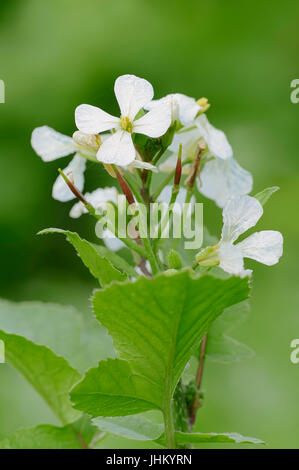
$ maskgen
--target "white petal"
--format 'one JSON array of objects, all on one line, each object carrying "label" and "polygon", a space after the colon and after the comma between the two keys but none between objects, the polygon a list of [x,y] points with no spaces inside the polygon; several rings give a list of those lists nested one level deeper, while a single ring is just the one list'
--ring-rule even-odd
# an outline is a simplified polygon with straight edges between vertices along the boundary
[{"label": "white petal", "polygon": [[164,161],[159,165],[159,170],[163,172],[169,173],[175,169],[176,168],[177,160],[177,154],[173,153]]},{"label": "white petal", "polygon": [[283,251],[283,238],[280,232],[276,231],[272,231],[263,231],[254,233],[244,240],[236,245],[240,248],[244,257],[250,258],[269,266],[276,264],[281,256]]},{"label": "white petal", "polygon": [[95,134],[116,128],[119,128],[120,124],[120,119],[109,114],[97,107],[91,105],[83,104],[76,108],[75,113],[75,120],[77,128],[82,132],[89,134]]},{"label": "white petal", "polygon": [[103,240],[105,244],[110,251],[117,251],[126,246],[125,245],[125,244],[115,236],[112,232],[107,229],[103,231]]},{"label": "white petal", "polygon": [[147,162],[142,161],[137,159],[135,159],[129,166],[129,167],[136,168],[144,169],[155,172],[159,172],[158,171],[157,167]]},{"label": "white petal", "polygon": [[71,210],[69,214],[70,217],[74,218],[78,218],[83,214],[88,212],[84,205],[80,200],[79,202],[75,203]]},{"label": "white petal", "polygon": [[224,132],[216,128],[210,124],[205,114],[202,114],[197,118],[195,122],[201,135],[207,143],[210,152],[213,156],[225,159],[231,158],[233,156],[233,152],[231,147]]},{"label": "white petal", "polygon": [[[84,198],[97,210],[102,204],[110,201],[116,203],[117,203],[117,191],[115,187],[106,187],[104,188],[99,188],[90,193],[85,193]],[[69,215],[73,218],[79,218],[83,214],[88,212],[83,203],[79,201],[72,208]]]},{"label": "white petal", "polygon": [[64,135],[47,126],[43,126],[33,129],[31,140],[31,144],[36,153],[46,162],[52,161],[59,158],[63,157],[75,152],[77,147],[72,138]]},{"label": "white petal", "polygon": [[182,144],[182,160],[189,159],[194,159],[197,149],[197,145],[201,137],[201,135],[197,128],[189,130],[186,130],[186,128],[182,128],[179,132],[175,134],[172,143],[168,149],[173,152],[177,155],[179,149],[179,145]]},{"label": "white petal", "polygon": [[243,260],[242,251],[237,247],[228,242],[224,242],[219,245],[218,253],[220,262],[219,266],[227,273],[244,276],[244,264]]},{"label": "white petal", "polygon": [[140,109],[152,100],[154,94],[152,85],[146,80],[140,78],[133,75],[124,75],[116,78],[114,89],[116,97],[120,107],[122,117],[128,117],[133,120]]},{"label": "white petal", "polygon": [[169,94],[162,98],[157,100],[153,100],[145,106],[143,107],[147,110],[152,110],[160,106],[160,104],[169,106],[170,109],[172,122],[177,121],[179,118],[179,107],[177,99],[175,98],[176,94]]},{"label": "white petal", "polygon": [[223,210],[223,226],[221,238],[224,241],[234,242],[239,236],[250,228],[254,226],[263,214],[263,209],[258,200],[252,197],[246,195],[244,196],[239,196],[229,200]]},{"label": "white petal", "polygon": [[[159,196],[157,200],[161,202],[164,202],[168,204],[170,203],[172,191],[172,186],[168,185],[164,187]],[[180,188],[183,189],[185,188]]]},{"label": "white petal", "polygon": [[197,182],[198,188],[201,193],[208,198],[214,200],[219,207],[224,207],[228,199],[241,195],[247,194],[251,191],[253,182],[251,174],[240,166],[233,158],[223,160],[219,158],[216,158],[206,163]]},{"label": "white petal", "polygon": [[170,94],[158,100],[153,100],[144,108],[149,110],[153,109],[163,103],[167,103],[171,108],[172,122],[180,120],[181,124],[185,126],[190,124],[195,118],[197,114],[201,108],[198,104],[195,99],[182,94],[177,93],[175,94]]},{"label": "white petal", "polygon": [[93,205],[93,207],[97,209],[102,204],[110,201],[111,202],[117,203],[117,189],[114,187],[107,187],[103,188],[99,188],[97,189],[85,196],[88,202]]},{"label": "white petal", "polygon": [[[84,186],[84,173],[86,166],[86,159],[82,158],[79,154],[76,154],[67,167],[63,171],[65,175],[74,180],[74,184],[79,191],[82,191]],[[59,175],[54,184],[52,192],[52,197],[57,200],[64,202],[74,199],[75,197],[74,195],[65,182],[61,175]]]},{"label": "white petal", "polygon": [[135,160],[136,152],[132,140],[131,134],[125,131],[119,130],[117,132],[111,135],[108,139],[104,141],[99,150],[97,154],[98,160],[104,162],[102,163],[115,164],[121,166],[127,166]]},{"label": "white petal", "polygon": [[201,108],[198,104],[195,99],[187,96],[183,94],[175,94],[175,97],[177,101],[179,108],[179,117],[181,122],[185,127],[185,125],[189,125],[195,118],[197,114],[200,110]]},{"label": "white petal", "polygon": [[153,138],[161,137],[167,131],[171,124],[171,110],[167,104],[162,104],[156,107],[140,118],[133,123],[133,132],[143,134]]}]

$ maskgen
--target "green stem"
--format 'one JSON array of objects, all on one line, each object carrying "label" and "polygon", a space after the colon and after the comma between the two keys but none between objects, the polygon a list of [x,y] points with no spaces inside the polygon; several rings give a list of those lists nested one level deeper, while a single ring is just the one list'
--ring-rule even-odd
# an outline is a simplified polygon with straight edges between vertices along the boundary
[{"label": "green stem", "polygon": [[174,421],[173,417],[172,400],[170,396],[166,404],[164,411],[165,433],[166,445],[167,449],[174,449],[176,448],[174,432]]},{"label": "green stem", "polygon": [[157,274],[160,270],[159,264],[155,255],[153,251],[151,243],[149,239],[147,238],[142,238],[143,243],[146,251],[147,258],[151,266],[152,272],[153,275]]},{"label": "green stem", "polygon": [[[143,257],[147,258],[151,266],[152,272],[153,275],[157,274],[160,270],[159,262],[158,261],[153,250],[150,239],[149,240],[148,236],[140,239],[142,240],[146,254],[146,256],[143,255]],[[127,172],[126,175],[126,179],[131,189],[134,196],[139,203],[143,204],[143,200],[140,193],[140,189],[133,178]]]},{"label": "green stem", "polygon": [[[58,169],[58,170],[60,174],[75,196],[83,203],[87,210],[95,219],[100,220],[101,220],[102,216],[98,214],[97,213],[94,207],[89,203],[88,202],[81,193],[66,176],[61,169]],[[137,253],[142,257],[146,257],[146,252],[143,247],[132,240],[133,239],[127,238],[119,238],[127,247],[133,250]]]}]

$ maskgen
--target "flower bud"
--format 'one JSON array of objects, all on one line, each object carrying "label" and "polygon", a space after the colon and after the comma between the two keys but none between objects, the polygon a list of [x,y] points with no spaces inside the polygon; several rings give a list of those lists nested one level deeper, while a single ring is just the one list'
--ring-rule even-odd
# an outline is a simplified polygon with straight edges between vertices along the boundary
[{"label": "flower bud", "polygon": [[214,245],[216,246],[210,246],[205,248],[199,252],[196,256],[196,260],[201,266],[210,267],[216,266],[219,265],[219,261],[220,263],[218,252],[219,244]]},{"label": "flower bud", "polygon": [[87,134],[80,131],[75,131],[72,137],[74,141],[77,145],[86,149],[96,154],[102,142],[100,136],[97,134]]},{"label": "flower bud", "polygon": [[182,144],[179,144],[179,147],[178,158],[175,171],[174,182],[174,187],[179,186],[181,178],[182,172],[182,163],[181,159],[182,155]]},{"label": "flower bud", "polygon": [[175,250],[171,249],[168,255],[168,265],[170,269],[181,269],[182,265],[182,263],[181,259],[179,255]]}]

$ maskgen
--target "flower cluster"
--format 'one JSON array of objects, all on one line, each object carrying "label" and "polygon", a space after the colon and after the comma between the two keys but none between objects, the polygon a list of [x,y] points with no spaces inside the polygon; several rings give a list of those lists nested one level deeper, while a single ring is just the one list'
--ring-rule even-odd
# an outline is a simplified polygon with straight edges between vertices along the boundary
[{"label": "flower cluster", "polygon": [[[84,173],[88,160],[102,164],[112,177],[117,177],[121,187],[126,195],[132,190],[136,201],[136,186],[140,196],[148,204],[157,200],[167,193],[168,200],[175,201],[178,193],[190,202],[194,196],[195,190],[213,201],[223,209],[223,227],[220,241],[215,245],[204,249],[195,258],[201,266],[219,266],[226,272],[242,276],[249,274],[244,268],[244,257],[251,258],[268,265],[276,263],[281,255],[283,242],[281,234],[275,231],[264,231],[253,234],[241,242],[234,244],[240,235],[256,224],[263,212],[262,206],[255,198],[248,196],[252,189],[253,182],[251,174],[240,166],[233,156],[233,150],[224,133],[209,122],[206,113],[210,106],[206,98],[196,99],[178,93],[168,95],[161,99],[153,100],[154,93],[152,85],[146,80],[132,75],[123,75],[116,79],[114,87],[115,94],[120,110],[120,116],[116,117],[97,107],[87,104],[79,105],[75,111],[76,130],[72,137],[63,135],[51,128],[44,126],[35,129],[32,134],[32,147],[46,163],[75,153],[73,158],[63,171],[64,176],[69,178],[73,186],[81,193],[84,188]],[[117,195],[116,187],[111,188],[101,188],[93,192],[85,194],[85,200],[96,208],[101,203],[111,201],[115,203]],[[66,185],[63,176],[59,175],[53,186],[52,196],[59,201],[69,201],[76,196],[70,185]],[[88,211],[82,201],[83,195],[80,201],[71,209],[70,216],[75,218]],[[158,172],[160,180],[167,173],[164,186],[159,190],[153,190],[152,172]],[[182,193],[177,186],[183,179],[186,174],[185,184],[188,190]],[[173,176],[175,183],[173,187],[164,191]],[[124,245],[120,242],[110,248],[117,249]],[[128,183],[132,176],[134,180],[134,187]]]}]

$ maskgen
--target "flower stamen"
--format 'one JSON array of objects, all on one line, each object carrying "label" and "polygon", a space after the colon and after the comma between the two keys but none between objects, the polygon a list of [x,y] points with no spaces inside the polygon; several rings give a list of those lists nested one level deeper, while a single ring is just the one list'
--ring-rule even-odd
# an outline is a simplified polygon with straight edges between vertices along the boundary
[{"label": "flower stamen", "polygon": [[121,127],[123,130],[128,132],[131,133],[133,132],[133,124],[131,120],[128,116],[123,117],[122,115],[120,119],[121,121]]}]

